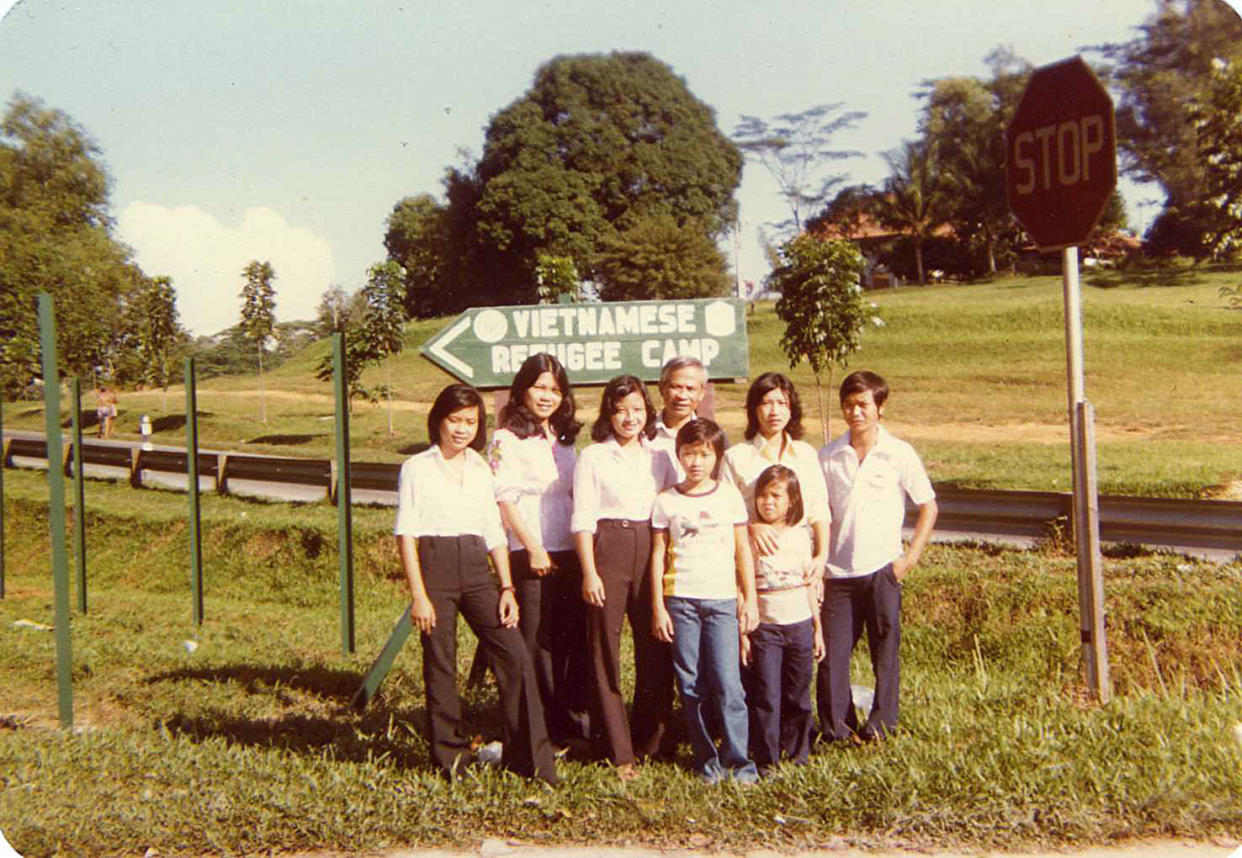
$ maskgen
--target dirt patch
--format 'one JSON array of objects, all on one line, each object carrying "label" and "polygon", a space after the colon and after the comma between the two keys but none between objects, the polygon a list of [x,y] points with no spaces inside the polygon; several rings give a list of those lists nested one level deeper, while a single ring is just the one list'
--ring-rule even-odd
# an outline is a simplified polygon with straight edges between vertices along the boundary
[{"label": "dirt patch", "polygon": [[1210,487],[1205,493],[1209,499],[1242,501],[1242,480],[1239,480],[1219,486]]}]

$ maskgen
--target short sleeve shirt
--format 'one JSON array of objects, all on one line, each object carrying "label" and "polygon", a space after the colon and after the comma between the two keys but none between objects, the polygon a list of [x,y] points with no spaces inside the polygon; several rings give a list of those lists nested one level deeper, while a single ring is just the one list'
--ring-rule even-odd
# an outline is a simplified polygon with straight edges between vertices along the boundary
[{"label": "short sleeve shirt", "polygon": [[482,537],[489,551],[506,544],[495,496],[494,480],[491,469],[479,453],[469,448],[459,454],[465,457],[464,466],[459,477],[444,458],[438,445],[433,445],[425,451],[409,458],[402,466],[399,478],[397,514],[394,529],[396,535],[413,537],[474,535]]},{"label": "short sleeve shirt", "polygon": [[737,597],[735,527],[747,523],[747,515],[739,492],[730,484],[719,480],[714,489],[704,494],[686,495],[675,487],[661,493],[656,501],[652,516],[652,528],[668,530],[671,559],[664,574],[664,595],[700,599],[732,599]]},{"label": "short sleeve shirt", "polygon": [[810,530],[806,525],[783,528],[776,535],[778,546],[774,553],[766,555],[755,554],[756,589],[760,622],[786,625],[801,622],[811,618],[811,610],[807,594],[806,570],[812,559],[812,542]]},{"label": "short sleeve shirt", "polygon": [[907,494],[917,506],[934,500],[935,494],[919,456],[911,445],[893,436],[881,425],[876,444],[861,463],[850,443],[849,431],[821,449],[818,456],[826,479],[832,515],[830,543],[826,574],[830,577],[859,577],[876,572],[902,553],[902,529]]}]

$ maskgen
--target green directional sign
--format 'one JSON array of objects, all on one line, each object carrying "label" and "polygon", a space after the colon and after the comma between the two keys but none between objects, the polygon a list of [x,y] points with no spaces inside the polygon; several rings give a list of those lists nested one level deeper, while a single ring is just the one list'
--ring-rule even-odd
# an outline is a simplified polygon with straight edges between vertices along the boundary
[{"label": "green directional sign", "polygon": [[480,388],[508,387],[521,364],[533,353],[552,353],[566,368],[573,384],[603,383],[617,375],[630,374],[649,381],[658,379],[661,366],[676,355],[691,355],[703,361],[711,378],[743,378],[749,376],[747,335],[743,300],[718,298],[677,301],[643,301],[470,308],[423,345],[420,354],[459,379]]}]

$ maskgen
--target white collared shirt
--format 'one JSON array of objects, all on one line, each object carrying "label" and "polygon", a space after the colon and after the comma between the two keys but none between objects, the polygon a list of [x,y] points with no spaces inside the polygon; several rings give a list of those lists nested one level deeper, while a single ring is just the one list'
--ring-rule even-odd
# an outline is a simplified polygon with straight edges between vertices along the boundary
[{"label": "white collared shirt", "polygon": [[790,468],[797,475],[803,501],[804,519],[807,523],[828,522],[831,517],[826,484],[816,451],[808,443],[790,438],[785,431],[769,440],[759,433],[749,441],[742,441],[726,450],[721,476],[735,485],[741,493],[752,521],[757,519],[754,504],[755,485],[760,474],[771,465],[780,464]]},{"label": "white collared shirt", "polygon": [[398,492],[398,507],[394,529],[396,535],[413,537],[475,535],[482,537],[489,551],[505,544],[505,537],[495,497],[494,481],[491,469],[479,453],[469,448],[458,454],[465,457],[460,477],[451,470],[438,445],[434,444],[426,450],[407,459],[401,468]]},{"label": "white collared shirt", "polygon": [[911,445],[893,436],[881,425],[876,443],[860,464],[857,454],[851,446],[849,431],[819,450],[819,458],[827,483],[832,515],[830,547],[826,572],[829,577],[858,577],[873,573],[898,557],[902,551],[902,527],[905,515],[905,494],[919,506],[934,499],[935,494],[919,456]]},{"label": "white collared shirt", "polygon": [[695,419],[695,415],[692,415],[675,429],[668,427],[663,420],[663,411],[657,414],[655,425],[656,433],[650,443],[655,449],[665,453],[674,472],[678,482],[685,480],[685,474],[676,454],[676,437],[678,429],[690,420]]},{"label": "white collared shirt", "polygon": [[645,522],[650,519],[653,504],[658,492],[678,481],[667,455],[645,439],[640,439],[623,448],[611,435],[606,441],[589,445],[579,455],[574,475],[574,506],[571,528],[573,532],[595,532],[598,521],[605,519],[620,519]]},{"label": "white collared shirt", "polygon": [[[496,502],[510,502],[523,523],[532,533],[540,535],[542,547],[549,552],[571,550],[573,546],[570,531],[573,503],[572,495],[576,453],[573,446],[562,444],[540,432],[522,440],[505,428],[494,432],[489,451],[489,459],[495,479]],[[508,532],[509,551],[525,550],[524,546],[513,532]]]}]

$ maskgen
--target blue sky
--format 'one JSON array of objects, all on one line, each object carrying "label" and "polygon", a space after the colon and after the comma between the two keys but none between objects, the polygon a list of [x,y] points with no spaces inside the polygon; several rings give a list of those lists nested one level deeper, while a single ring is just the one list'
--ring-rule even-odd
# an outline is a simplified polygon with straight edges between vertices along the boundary
[{"label": "blue sky", "polygon": [[[370,264],[383,258],[383,219],[402,195],[440,191],[440,176],[462,147],[478,153],[489,116],[523,94],[540,63],[560,53],[646,50],[672,66],[699,98],[715,108],[720,129],[731,132],[742,113],[770,116],[836,100],[869,115],[837,142],[867,155],[845,163],[852,181],[879,181],[887,172],[880,154],[914,135],[918,105],[912,92],[926,78],[986,74],[982,58],[1002,43],[1037,65],[1065,58],[1093,43],[1126,40],[1156,7],[1155,0],[946,0],[932,4],[902,0],[771,2],[632,0],[628,2],[447,2],[356,0],[97,0],[87,3],[0,0],[7,13],[0,25],[0,93],[6,102],[18,88],[69,114],[99,142],[114,180],[112,202],[119,232],[147,273],[172,275],[184,324],[197,334],[215,332],[237,321],[242,268],[251,258],[270,259],[277,272],[278,319],[310,318],[322,292],[332,284],[356,289]],[[738,256],[741,278],[759,281],[766,272],[756,227],[786,216],[774,186],[759,165],[747,165],[739,197],[744,228]],[[1145,227],[1154,215],[1154,188],[1124,188],[1132,221]]]}]

